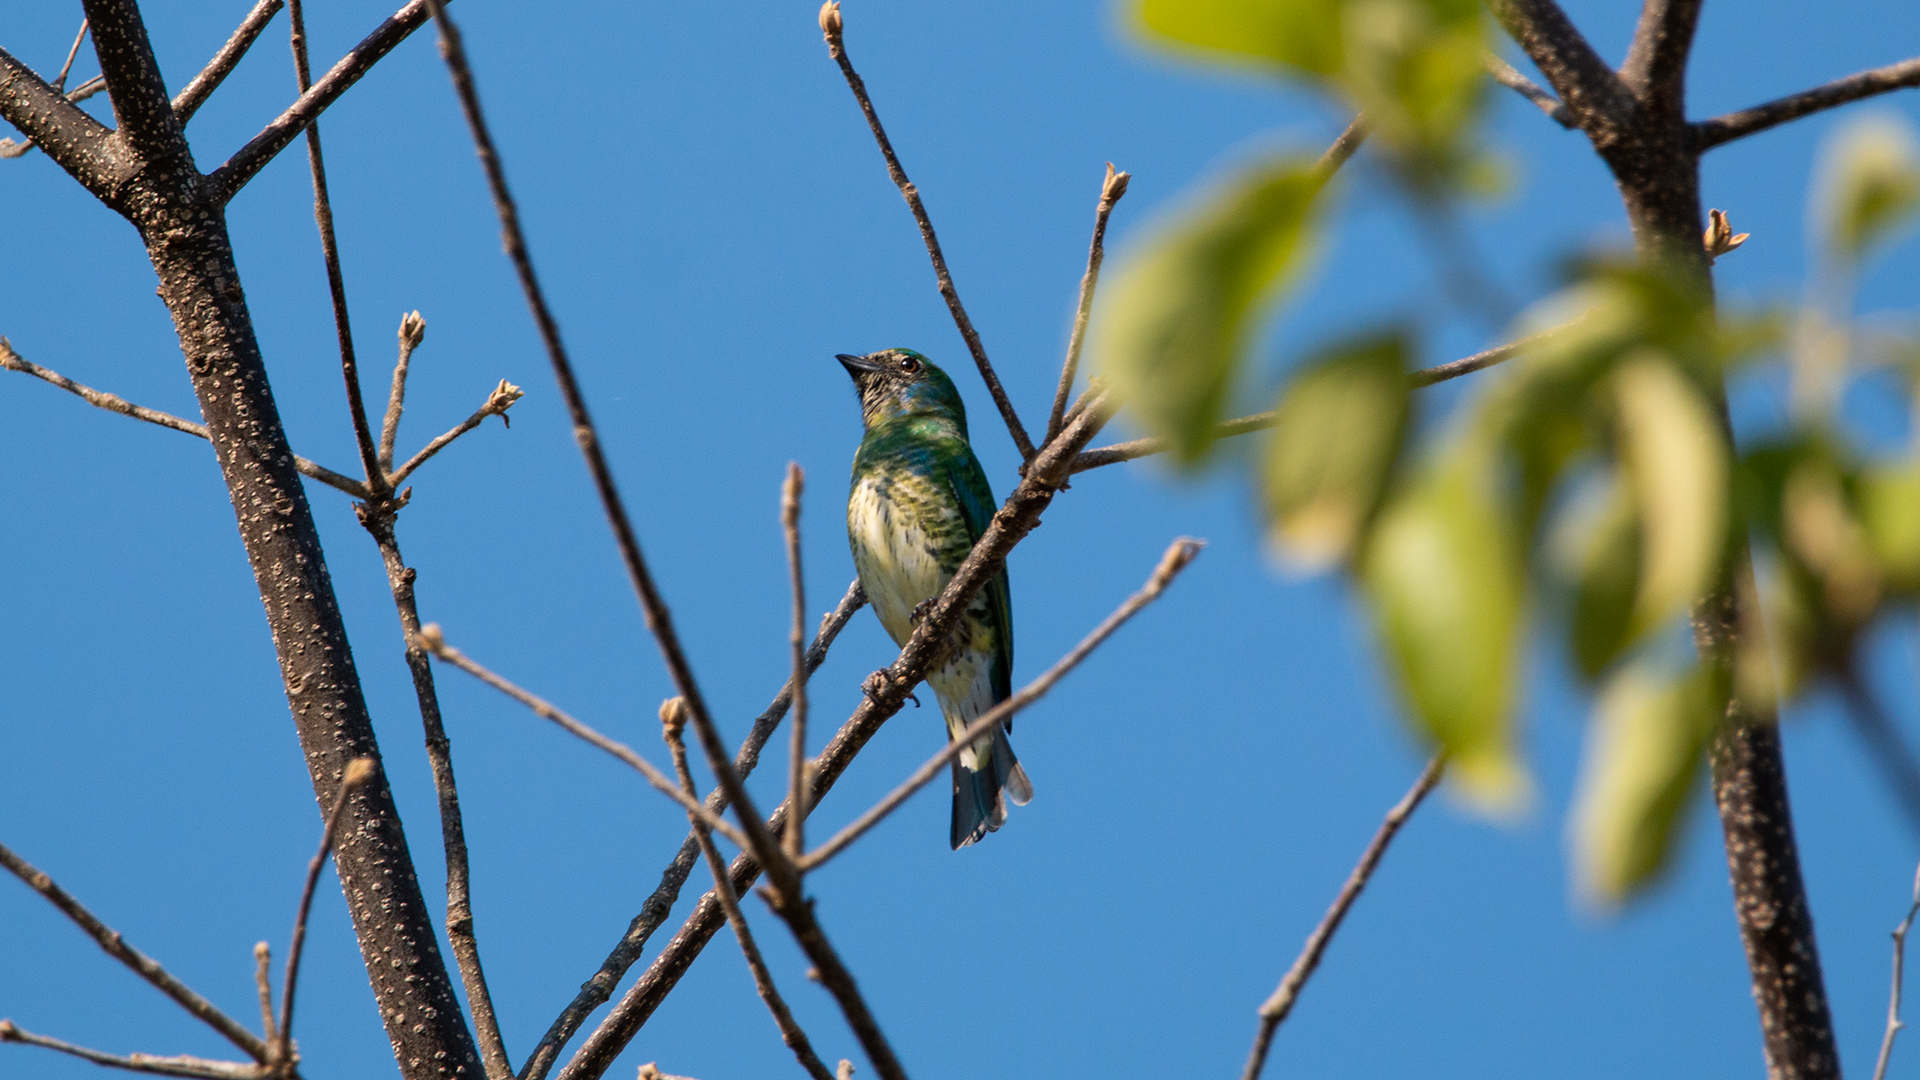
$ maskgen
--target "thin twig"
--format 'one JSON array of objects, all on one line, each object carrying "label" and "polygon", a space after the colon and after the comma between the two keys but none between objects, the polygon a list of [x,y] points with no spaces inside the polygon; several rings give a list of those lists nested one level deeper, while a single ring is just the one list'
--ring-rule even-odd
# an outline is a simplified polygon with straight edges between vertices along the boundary
[{"label": "thin twig", "polygon": [[789,800],[795,809],[783,838],[789,858],[797,860],[804,849],[804,823],[807,816],[806,754],[807,682],[805,625],[807,611],[799,533],[800,499],[804,483],[804,474],[797,463],[790,462],[782,493],[781,517],[790,572],[793,612],[791,635],[793,703],[790,741]]},{"label": "thin twig", "polygon": [[820,9],[820,23],[832,58],[837,62],[866,119],[885,160],[889,175],[904,197],[917,224],[934,269],[938,287],[1024,462],[1031,461],[1036,452],[986,353],[978,335],[958,295],[933,226],[916,186],[908,179],[878,117],[863,82],[849,60],[843,41],[844,24],[837,0],[830,0]]},{"label": "thin twig", "polygon": [[[552,1024],[521,1069],[520,1080],[542,1080],[563,1048],[590,1014],[610,998],[615,987],[641,953],[654,931],[666,920],[699,854],[697,839],[690,833],[662,873],[660,883],[631,921],[626,933]],[[795,684],[790,679],[758,718],[734,758],[735,772],[744,777],[755,769],[761,750],[790,707]],[[809,675],[820,666],[837,635],[866,602],[864,591],[855,579],[834,611],[826,616],[806,656]],[[720,816],[728,806],[726,792],[715,789],[705,801],[710,812]]]},{"label": "thin twig", "polygon": [[1263,1068],[1275,1031],[1289,1014],[1305,984],[1316,969],[1333,936],[1372,875],[1396,833],[1440,779],[1445,767],[1444,758],[1436,756],[1428,763],[1409,791],[1387,814],[1348,879],[1271,997],[1259,1009],[1259,1027],[1242,1080],[1257,1080]]},{"label": "thin twig", "polygon": [[393,375],[388,404],[383,421],[378,456],[380,468],[392,472],[398,427],[402,416],[411,356],[423,341],[426,327],[424,320],[417,310],[403,316],[398,332],[398,356]]},{"label": "thin twig", "polygon": [[[818,1056],[805,1033],[796,1022],[773,980],[738,904],[738,897],[733,891],[726,863],[698,818],[690,815],[692,830],[715,883],[714,890],[722,906],[749,968],[757,990],[772,1015],[784,1041],[804,1069],[817,1080],[836,1080]],[[677,776],[686,793],[697,798],[698,792],[689,767],[683,736],[685,712],[681,699],[675,698],[662,705],[660,716]]]},{"label": "thin twig", "polygon": [[802,870],[811,871],[851,844],[934,778],[962,750],[1040,698],[1140,610],[1158,598],[1175,577],[1199,554],[1205,543],[1182,537],[1170,545],[1144,586],[1126,600],[1075,647],[1038,678],[979,717],[881,801],[801,860]]},{"label": "thin twig", "polygon": [[1566,107],[1557,97],[1527,77],[1495,54],[1487,53],[1483,58],[1484,66],[1495,81],[1519,93],[1538,108],[1549,118],[1564,128],[1571,130],[1577,126]]},{"label": "thin twig", "polygon": [[1130,173],[1116,172],[1109,161],[1106,167],[1101,196],[1096,209],[1096,217],[1087,264],[1080,286],[1075,316],[1067,352],[1042,444],[1055,439],[1063,425],[1067,402],[1077,371],[1101,266],[1104,258],[1104,238],[1112,209],[1124,195],[1130,179]]},{"label": "thin twig", "polygon": [[[209,438],[206,426],[156,410],[133,404],[116,395],[91,388],[31,362],[16,353],[4,337],[0,337],[0,368],[30,375],[73,394],[99,408],[194,436],[204,440]],[[364,484],[296,455],[294,464],[300,473],[356,498],[366,498]]]},{"label": "thin twig", "polygon": [[219,51],[199,74],[175,96],[172,104],[174,111],[183,127],[238,64],[277,12],[284,6],[285,0],[259,0]]},{"label": "thin twig", "polygon": [[[1468,357],[1407,373],[1409,386],[1420,388],[1449,380],[1490,367],[1512,358],[1557,331],[1551,330],[1486,350]],[[1075,474],[1092,469],[1163,453],[1169,448],[1165,440],[1155,437],[1145,437],[1081,452],[1072,463],[1069,472]],[[1278,411],[1274,410],[1224,421],[1216,431],[1216,437],[1223,438],[1268,429],[1278,422]]]},{"label": "thin twig", "polygon": [[[383,501],[391,488],[382,469],[365,409],[350,323],[341,264],[322,151],[320,129],[316,120],[306,128],[314,202],[314,215],[320,233],[343,378],[356,445],[360,453],[370,500]],[[302,0],[289,0],[290,39],[299,91],[304,95],[312,86],[305,31]]]},{"label": "thin twig", "polygon": [[267,1045],[209,1001],[182,983],[151,958],[126,943],[118,932],[108,927],[43,872],[34,867],[4,845],[0,843],[0,864],[56,907],[87,934],[109,955],[129,968],[185,1010],[208,1025],[257,1062],[266,1062],[268,1054]]},{"label": "thin twig", "polygon": [[270,978],[271,966],[271,951],[269,942],[262,941],[255,944],[254,953],[256,962],[255,979],[263,1024],[264,1042],[270,1046],[277,1041],[276,1027]]},{"label": "thin twig", "polygon": [[471,903],[469,858],[449,742],[443,724],[433,672],[426,652],[413,642],[420,629],[415,590],[416,571],[405,564],[395,533],[395,515],[393,509],[356,504],[359,518],[379,547],[406,645],[405,657],[416,693],[438,805],[446,867],[447,904],[445,924],[448,940],[465,987],[482,1065],[489,1080],[512,1080],[512,1067],[504,1044],[479,953]]},{"label": "thin twig", "polygon": [[89,26],[88,20],[84,18],[56,79],[52,83],[54,90],[64,92],[65,84],[81,46],[85,40]]},{"label": "thin twig", "polygon": [[1695,151],[1704,151],[1808,115],[1895,90],[1920,86],[1920,56],[1894,64],[1857,73],[1808,90],[1690,125]]},{"label": "thin twig", "polygon": [[425,23],[428,15],[426,0],[413,0],[369,34],[273,121],[205,179],[207,184],[226,201],[238,193],[257,173],[335,101],[369,71],[383,57]]},{"label": "thin twig", "polygon": [[447,643],[438,624],[429,622],[410,640],[441,660],[453,665],[520,702],[540,717],[553,722],[570,733],[623,761],[642,775],[648,783],[702,819],[710,827],[741,848],[749,847],[746,837],[726,822],[708,811],[702,803],[686,795],[680,787],[630,747],[610,738],[478,663]]},{"label": "thin twig", "polygon": [[506,411],[525,394],[522,389],[502,379],[482,406],[457,426],[435,439],[389,476],[388,483],[393,487],[400,485],[428,460],[458,438],[477,427],[489,416],[498,416],[510,426]]},{"label": "thin twig", "polygon": [[251,1063],[233,1062],[187,1056],[162,1057],[146,1054],[112,1055],[23,1030],[8,1020],[0,1019],[0,1042],[12,1042],[54,1050],[103,1066],[150,1074],[204,1078],[208,1080],[259,1080],[263,1075],[259,1066]]},{"label": "thin twig", "polygon": [[309,864],[290,941],[281,1000],[281,1010],[269,1065],[288,1067],[295,1061],[291,1033],[298,974],[302,958],[310,909],[319,878],[332,851],[336,834],[351,795],[374,777],[378,763],[371,756],[352,759],[344,769],[339,790],[325,823],[319,848]]},{"label": "thin twig", "polygon": [[1910,906],[1904,918],[1892,933],[1893,943],[1892,978],[1887,1023],[1877,1060],[1873,1080],[1884,1080],[1896,1036],[1906,1026],[1899,1016],[1902,997],[1905,940],[1920,910],[1920,869],[1917,869]]}]

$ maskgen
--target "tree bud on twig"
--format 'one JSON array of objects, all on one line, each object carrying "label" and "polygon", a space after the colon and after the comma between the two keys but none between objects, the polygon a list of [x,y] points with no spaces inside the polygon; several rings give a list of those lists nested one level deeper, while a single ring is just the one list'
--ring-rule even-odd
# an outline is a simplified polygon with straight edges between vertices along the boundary
[{"label": "tree bud on twig", "polygon": [[822,6],[819,13],[819,24],[829,44],[837,47],[843,32],[843,23],[838,0],[828,0]]},{"label": "tree bud on twig", "polygon": [[1130,181],[1130,173],[1124,171],[1116,172],[1109,161],[1106,166],[1106,177],[1103,188],[1102,201],[1106,209],[1109,209],[1123,197]]},{"label": "tree bud on twig", "polygon": [[442,629],[437,622],[424,625],[416,636],[421,646],[438,656],[446,646]]},{"label": "tree bud on twig", "polygon": [[410,351],[420,345],[424,339],[425,329],[425,320],[416,309],[403,317],[399,330],[399,337],[402,347]]},{"label": "tree bud on twig", "polygon": [[685,699],[679,695],[664,700],[659,709],[659,717],[669,739],[677,737],[684,728],[688,718],[688,711]]},{"label": "tree bud on twig", "polygon": [[343,774],[343,788],[350,790],[363,786],[373,777],[377,763],[373,757],[359,757],[349,762]]},{"label": "tree bud on twig", "polygon": [[1749,233],[1734,234],[1727,213],[1718,209],[1710,209],[1709,214],[1709,224],[1703,235],[1703,242],[1710,264],[1721,256],[1738,248],[1750,237]]}]

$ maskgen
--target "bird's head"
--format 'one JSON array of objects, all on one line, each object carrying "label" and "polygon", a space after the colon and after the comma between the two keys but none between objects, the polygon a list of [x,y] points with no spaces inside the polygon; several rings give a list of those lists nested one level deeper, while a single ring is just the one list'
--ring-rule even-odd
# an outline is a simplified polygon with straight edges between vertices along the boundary
[{"label": "bird's head", "polygon": [[868,431],[895,418],[919,416],[949,419],[957,425],[963,438],[966,433],[965,411],[960,395],[950,378],[927,358],[914,351],[896,348],[883,350],[862,356],[838,353],[837,357],[852,378],[861,402],[864,426]]}]

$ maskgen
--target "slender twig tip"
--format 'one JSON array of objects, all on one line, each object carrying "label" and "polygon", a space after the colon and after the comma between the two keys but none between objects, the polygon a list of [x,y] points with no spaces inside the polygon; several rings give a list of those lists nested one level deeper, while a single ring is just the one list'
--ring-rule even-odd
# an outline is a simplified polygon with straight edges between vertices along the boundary
[{"label": "slender twig tip", "polygon": [[416,309],[403,317],[399,330],[399,338],[403,348],[410,350],[416,348],[423,342],[426,325],[424,319]]},{"label": "slender twig tip", "polygon": [[257,962],[264,962],[270,959],[270,946],[268,942],[264,941],[259,941],[254,947],[253,954]]},{"label": "slender twig tip", "polygon": [[351,760],[344,771],[342,784],[345,789],[352,790],[362,786],[371,780],[374,775],[377,763],[373,757],[362,757]]},{"label": "slender twig tip", "polygon": [[11,1041],[17,1034],[17,1030],[13,1023],[10,1019],[0,1019],[0,1041]]},{"label": "slender twig tip", "polygon": [[685,698],[681,696],[674,696],[664,700],[659,708],[659,717],[663,726],[665,737],[670,741],[676,739],[684,729],[688,718],[688,710]]},{"label": "slender twig tip", "polygon": [[837,45],[843,33],[843,21],[838,0],[827,0],[819,10],[819,25],[829,45]]},{"label": "slender twig tip", "polygon": [[841,1059],[836,1072],[836,1080],[850,1080],[854,1073],[855,1069],[853,1062],[847,1059]]},{"label": "slender twig tip", "polygon": [[1182,537],[1174,541],[1165,552],[1148,583],[1147,591],[1155,596],[1164,589],[1174,576],[1192,562],[1205,547],[1207,542],[1196,538]]},{"label": "slender twig tip", "polygon": [[1710,209],[1709,214],[1709,223],[1703,235],[1703,243],[1710,263],[1741,246],[1750,237],[1750,233],[1734,233],[1727,214],[1720,209]]},{"label": "slender twig tip", "polygon": [[442,629],[438,622],[425,624],[416,635],[421,646],[438,655],[445,649],[446,645]]},{"label": "slender twig tip", "polygon": [[1103,190],[1103,200],[1110,206],[1118,201],[1124,196],[1131,178],[1130,173],[1123,171],[1115,173],[1112,163],[1108,162],[1107,167],[1107,174]]},{"label": "slender twig tip", "polygon": [[784,527],[790,529],[796,525],[799,515],[800,499],[804,486],[804,472],[797,463],[790,462],[782,490],[782,522]]}]

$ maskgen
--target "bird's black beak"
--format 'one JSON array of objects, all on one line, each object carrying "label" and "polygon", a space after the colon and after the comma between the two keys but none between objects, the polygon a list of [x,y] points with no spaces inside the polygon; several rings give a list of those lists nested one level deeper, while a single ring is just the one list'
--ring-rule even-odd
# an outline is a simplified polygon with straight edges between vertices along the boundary
[{"label": "bird's black beak", "polygon": [[881,365],[864,356],[848,354],[836,354],[836,358],[847,370],[850,375],[858,381],[863,374],[870,374],[883,370]]}]

